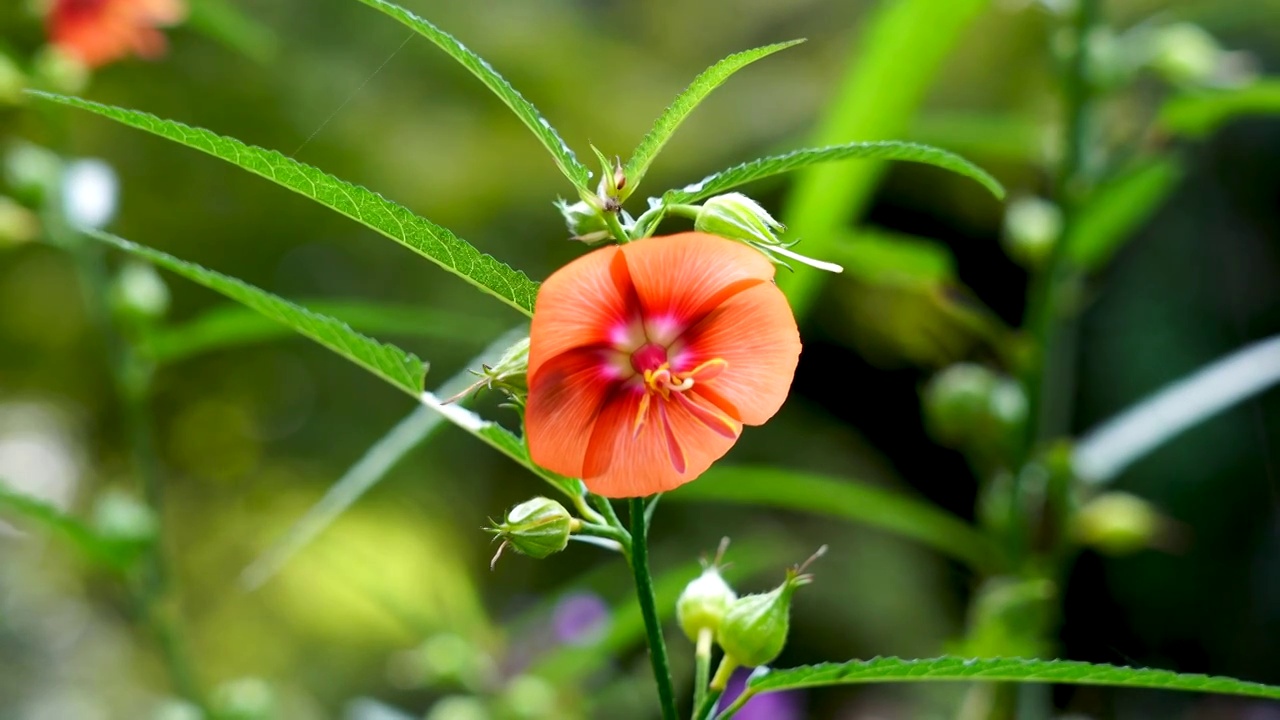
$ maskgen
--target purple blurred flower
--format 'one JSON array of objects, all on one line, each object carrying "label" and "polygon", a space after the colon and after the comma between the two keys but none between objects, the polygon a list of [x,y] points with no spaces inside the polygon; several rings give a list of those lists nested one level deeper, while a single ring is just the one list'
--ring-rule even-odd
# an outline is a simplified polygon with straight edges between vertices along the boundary
[{"label": "purple blurred flower", "polygon": [[[757,695],[747,702],[735,716],[736,720],[802,720],[805,708],[804,695],[797,691],[783,691]],[[719,706],[723,708],[733,702],[742,693],[751,671],[739,668],[730,678]]]},{"label": "purple blurred flower", "polygon": [[583,592],[567,596],[558,603],[553,612],[552,625],[555,640],[561,643],[573,645],[587,645],[596,642],[606,631],[609,621],[609,610],[605,602],[599,597],[591,593]]}]

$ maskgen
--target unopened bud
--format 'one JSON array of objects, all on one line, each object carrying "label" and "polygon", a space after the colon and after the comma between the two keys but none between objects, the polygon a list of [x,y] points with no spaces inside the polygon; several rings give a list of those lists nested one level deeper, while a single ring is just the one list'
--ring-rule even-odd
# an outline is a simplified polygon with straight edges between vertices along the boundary
[{"label": "unopened bud", "polygon": [[564,200],[558,200],[555,204],[564,219],[572,240],[593,244],[609,239],[611,234],[599,209],[587,201],[583,200],[571,204]]},{"label": "unopened bud", "polygon": [[677,619],[682,630],[691,641],[697,642],[699,634],[704,631],[717,632],[729,606],[739,598],[724,579],[715,563],[706,565],[700,575],[688,584],[678,599],[676,607]]},{"label": "unopened bud", "polygon": [[698,210],[695,220],[695,230],[743,242],[763,252],[775,263],[787,266],[785,258],[831,272],[843,272],[842,267],[803,256],[788,249],[796,243],[785,243],[778,238],[777,232],[786,229],[760,205],[752,199],[740,193],[726,193],[708,199]]},{"label": "unopened bud", "polygon": [[1080,509],[1074,518],[1072,530],[1077,541],[1109,555],[1128,555],[1156,544],[1164,523],[1161,516],[1150,503],[1132,494],[1121,492],[1107,492],[1091,499]]},{"label": "unopened bud", "polygon": [[3,155],[5,178],[10,189],[21,202],[32,207],[39,206],[48,198],[56,194],[62,177],[63,169],[63,161],[53,152],[41,146],[23,142],[15,142],[7,148]]},{"label": "unopened bud", "polygon": [[1171,83],[1182,85],[1202,85],[1210,83],[1216,74],[1225,53],[1213,36],[1196,24],[1182,22],[1166,26],[1155,31],[1151,62],[1151,67]]},{"label": "unopened bud", "polygon": [[270,720],[276,717],[277,700],[275,691],[264,679],[249,677],[229,681],[214,690],[211,701],[216,717],[227,720]]},{"label": "unopened bud", "polygon": [[20,103],[22,99],[22,92],[26,85],[27,80],[25,75],[14,60],[7,54],[0,50],[0,106],[7,105],[15,105]]},{"label": "unopened bud", "polygon": [[739,666],[754,667],[768,664],[780,655],[786,643],[788,632],[791,599],[796,589],[811,582],[813,576],[803,573],[808,564],[826,552],[826,546],[822,546],[805,564],[788,570],[784,582],[772,591],[744,596],[731,603],[722,619],[716,638],[729,661]]},{"label": "unopened bud", "polygon": [[1006,251],[1012,259],[1027,268],[1038,268],[1045,262],[1061,235],[1063,223],[1061,211],[1057,205],[1041,198],[1029,196],[1015,199],[1009,205],[1005,215],[1003,238]]},{"label": "unopened bud", "polygon": [[560,707],[559,694],[557,688],[545,679],[534,675],[519,675],[508,682],[499,700],[504,713],[500,716],[512,720],[546,720],[565,717]]},{"label": "unopened bud", "polygon": [[621,208],[621,202],[625,197],[622,191],[626,184],[625,169],[620,159],[616,156],[612,161],[608,160],[602,152],[593,145],[591,147],[601,165],[602,170],[601,179],[597,188],[597,197],[603,209],[609,212],[618,212]]},{"label": "unopened bud", "polygon": [[491,567],[497,562],[504,547],[509,546],[521,554],[540,559],[566,549],[570,534],[581,525],[559,502],[545,497],[536,497],[512,508],[507,514],[505,521],[487,530],[502,538],[503,542],[491,563]]},{"label": "unopened bud", "polygon": [[169,308],[170,298],[168,287],[154,267],[147,263],[129,260],[121,269],[112,286],[111,296],[115,310],[124,317],[146,321],[162,318]]},{"label": "unopened bud", "polygon": [[461,695],[453,695],[441,698],[430,709],[425,716],[424,720],[491,720],[492,716],[485,702],[477,697]]},{"label": "unopened bud", "polygon": [[51,45],[44,47],[37,53],[33,63],[33,79],[38,87],[64,94],[80,94],[89,82],[90,70],[83,62],[71,55]]},{"label": "unopened bud", "polygon": [[505,392],[512,401],[523,407],[528,390],[527,379],[529,345],[530,341],[527,337],[511,345],[494,365],[481,365],[481,371],[472,373],[480,376],[479,380],[446,401],[453,402],[483,387],[492,390],[496,389]]},{"label": "unopened bud", "polygon": [[40,230],[39,218],[34,213],[11,198],[4,196],[0,196],[0,248],[31,241],[38,237]]},{"label": "unopened bud", "polygon": [[997,449],[1003,447],[1020,432],[1026,420],[1028,405],[1024,391],[1018,383],[983,366],[971,363],[959,363],[946,368],[931,379],[923,389],[923,402],[926,425],[929,431],[939,442],[954,448],[968,448],[976,444],[986,449]]},{"label": "unopened bud", "polygon": [[104,540],[134,549],[144,547],[154,541],[158,534],[158,522],[153,511],[145,504],[131,494],[118,490],[110,490],[105,491],[96,498],[92,514],[92,527]]}]

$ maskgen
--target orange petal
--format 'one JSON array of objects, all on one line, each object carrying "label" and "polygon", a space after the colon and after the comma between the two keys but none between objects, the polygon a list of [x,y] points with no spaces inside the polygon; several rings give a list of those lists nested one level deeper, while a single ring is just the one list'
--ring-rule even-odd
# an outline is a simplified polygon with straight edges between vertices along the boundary
[{"label": "orange petal", "polygon": [[643,310],[650,341],[667,344],[681,329],[696,321],[730,297],[747,288],[771,280],[774,276],[774,267],[760,252],[740,243],[704,233],[692,232],[673,235],[647,238],[624,245],[621,249]]},{"label": "orange petal", "polygon": [[645,393],[637,388],[622,385],[609,399],[596,420],[583,468],[582,477],[589,491],[608,497],[640,497],[670,490],[696,478],[732,447],[740,430],[736,425],[731,436],[721,435],[680,404],[653,397],[649,420],[638,435],[633,434],[633,423]]},{"label": "orange petal", "polygon": [[528,375],[533,379],[544,363],[569,350],[615,342],[617,334],[636,318],[638,311],[630,278],[618,247],[612,246],[594,251],[571,262],[552,274],[542,285],[539,291],[532,323]]},{"label": "orange petal", "polygon": [[693,391],[732,415],[745,424],[758,425],[769,419],[785,401],[795,372],[801,347],[796,322],[784,295],[774,284],[770,283],[754,286],[730,298],[682,336],[688,357],[681,359],[680,364],[693,367],[718,357],[728,363],[719,375],[705,384],[695,383]]},{"label": "orange petal", "polygon": [[531,377],[525,417],[525,431],[531,459],[538,465],[563,475],[574,477],[581,476],[593,425],[604,403],[617,381],[609,376],[609,366],[603,363],[598,350],[580,349],[561,354],[543,365],[537,375]]}]

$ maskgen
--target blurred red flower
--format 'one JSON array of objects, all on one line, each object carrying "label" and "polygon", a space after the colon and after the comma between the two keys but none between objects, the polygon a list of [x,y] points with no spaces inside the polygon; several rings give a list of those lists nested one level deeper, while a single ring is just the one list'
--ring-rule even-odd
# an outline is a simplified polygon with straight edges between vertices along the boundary
[{"label": "blurred red flower", "polygon": [[609,497],[638,497],[669,490],[697,477],[736,442],[743,424],[760,425],[777,411],[788,394],[801,348],[795,320],[783,293],[773,284],[774,267],[763,254],[741,243],[697,232],[645,239],[597,250],[566,265],[547,279],[540,289],[531,328],[526,434],[533,461],[564,476],[581,477],[590,491]]},{"label": "blurred red flower", "polygon": [[167,46],[164,35],[158,28],[178,23],[185,17],[186,7],[184,0],[55,0],[46,21],[51,43],[93,69],[132,55],[152,59],[163,54]]}]

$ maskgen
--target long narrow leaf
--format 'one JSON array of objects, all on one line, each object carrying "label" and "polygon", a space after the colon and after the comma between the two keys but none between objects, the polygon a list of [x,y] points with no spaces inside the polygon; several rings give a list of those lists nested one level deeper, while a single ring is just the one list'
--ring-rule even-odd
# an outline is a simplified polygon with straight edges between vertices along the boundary
[{"label": "long narrow leaf", "polygon": [[[854,39],[845,76],[830,98],[827,112],[811,141],[816,146],[836,145],[853,140],[867,141],[890,140],[907,136],[916,113],[958,39],[985,8],[990,0],[879,0]],[[804,238],[804,254],[823,259],[843,228],[860,219],[886,166],[882,161],[813,165],[797,175],[780,217],[795,238]],[[777,282],[787,294],[797,317],[805,317],[812,308],[826,274],[810,272],[782,273]]]},{"label": "long narrow leaf", "polygon": [[91,231],[90,236],[167,269],[236,301],[271,319],[288,327],[361,366],[407,393],[416,396],[421,392],[427,366],[416,357],[394,346],[382,343],[362,335],[336,319],[316,313],[239,280],[103,232]]},{"label": "long narrow leaf", "polygon": [[1183,173],[1176,159],[1160,157],[1146,162],[1122,174],[1091,193],[1091,199],[1080,211],[1065,240],[1065,252],[1072,263],[1084,271],[1094,270],[1104,265],[1133,233],[1155,212],[1176,186]]},{"label": "long narrow leaf", "polygon": [[73,97],[30,91],[36,96],[91,112],[204,152],[295,191],[400,243],[526,314],[531,314],[538,286],[524,274],[483,253],[448,230],[427,220],[367,189],[339,179],[273,151],[251,146],[234,139],[142,112],[104,105]]},{"label": "long narrow leaf", "polygon": [[86,557],[105,566],[120,568],[127,556],[117,545],[101,537],[93,530],[78,520],[65,514],[59,509],[43,501],[9,489],[7,483],[0,477],[0,513],[7,512],[22,518],[71,544]]},{"label": "long narrow leaf", "polygon": [[664,194],[664,200],[669,203],[688,203],[720,193],[737,186],[763,178],[823,163],[851,159],[894,160],[926,164],[952,171],[979,182],[999,199],[1006,195],[1003,186],[988,173],[959,155],[923,144],[900,141],[877,141],[873,142],[856,142],[820,148],[804,149],[750,161],[707,176],[698,182]]},{"label": "long narrow leaf", "polygon": [[[373,445],[323,496],[266,551],[242,572],[239,582],[248,589],[256,589],[276,575],[287,563],[375,485],[409,453],[429,439],[444,420],[443,416],[424,405],[419,405]],[[510,346],[528,334],[527,327],[521,327],[503,335],[492,343],[463,369],[440,386],[437,391],[441,396],[450,397],[464,391],[476,378],[471,369],[496,362]]]},{"label": "long narrow leaf", "polygon": [[1170,132],[1195,138],[1207,136],[1232,119],[1244,116],[1271,116],[1280,115],[1280,77],[1268,77],[1240,88],[1201,91],[1181,94],[1169,99],[1161,109],[1159,120],[1162,127]]},{"label": "long narrow leaf", "polygon": [[1280,383],[1280,335],[1251,344],[1230,354],[1165,387],[1084,435],[1077,444],[1073,453],[1073,468],[1086,483],[1101,484],[1114,479],[1133,463],[1186,430],[1240,402],[1263,392]]},{"label": "long narrow leaf", "polygon": [[552,155],[563,174],[579,189],[588,189],[590,173],[577,159],[573,152],[541,113],[486,61],[451,36],[424,19],[405,9],[384,0],[359,0],[365,4],[376,9],[393,18],[425,37],[472,73],[506,104],[535,135]]},{"label": "long narrow leaf", "polygon": [[796,471],[763,467],[714,467],[695,482],[689,483],[664,497],[672,501],[706,501],[758,505],[816,513],[876,527],[915,540],[976,567],[989,567],[994,559],[993,547],[981,534],[956,517],[912,498],[863,483]]},{"label": "long narrow leaf", "polygon": [[498,423],[486,420],[477,414],[456,404],[446,404],[436,393],[424,392],[419,396],[422,404],[456,425],[504,454],[567,495],[574,496],[581,494],[582,484],[580,480],[564,477],[546,470],[533,463],[529,456],[525,443],[518,437]]},{"label": "long narrow leaf", "polygon": [[[384,335],[400,335],[470,343],[501,331],[501,326],[486,318],[409,305],[392,305],[355,300],[316,299],[299,301],[304,307],[346,323],[359,332]],[[181,324],[157,330],[143,339],[143,348],[152,360],[162,363],[174,363],[202,353],[277,339],[292,335],[290,329],[238,304],[226,304]]]},{"label": "long narrow leaf", "polygon": [[1174,690],[1280,699],[1280,687],[1223,677],[1061,660],[1037,660],[1013,658],[971,659],[944,656],[930,659],[906,660],[892,657],[806,666],[763,673],[750,679],[743,695],[719,717],[728,719],[752,696],[767,692],[834,685],[893,682],[935,682],[968,681],[1067,684]]},{"label": "long narrow leaf", "polygon": [[721,60],[697,76],[676,98],[659,117],[634,151],[625,168],[627,181],[626,194],[630,195],[637,187],[657,155],[686,117],[713,91],[739,70],[754,62],[786,48],[802,43],[804,39],[799,39],[757,48],[733,54]]}]

